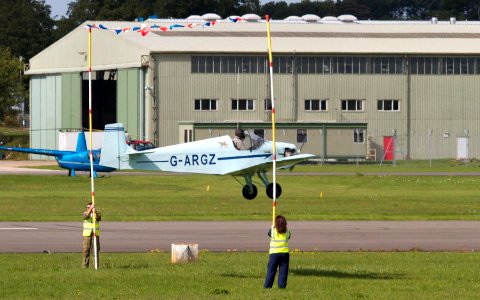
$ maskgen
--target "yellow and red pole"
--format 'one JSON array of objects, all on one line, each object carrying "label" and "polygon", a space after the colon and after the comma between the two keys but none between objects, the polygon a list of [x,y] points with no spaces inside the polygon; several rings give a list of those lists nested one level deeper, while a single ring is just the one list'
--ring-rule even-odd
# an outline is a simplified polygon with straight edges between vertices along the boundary
[{"label": "yellow and red pole", "polygon": [[97,247],[96,224],[95,196],[94,187],[94,175],[93,152],[93,148],[92,109],[92,29],[93,28],[89,27],[88,38],[88,84],[89,92],[88,90],[89,98],[89,131],[90,135],[89,142],[90,143],[89,148],[90,167],[91,189],[91,202],[94,207],[93,212],[93,237],[94,259],[94,266],[96,271],[98,268],[98,258]]},{"label": "yellow and red pole", "polygon": [[270,27],[270,19],[269,15],[266,15],[267,34],[268,44],[268,51],[270,82],[270,97],[271,105],[272,127],[272,147],[273,177],[273,186],[272,209],[272,227],[275,223],[276,211],[276,153],[276,140],[275,117],[275,103],[273,83],[273,68],[272,49]]}]

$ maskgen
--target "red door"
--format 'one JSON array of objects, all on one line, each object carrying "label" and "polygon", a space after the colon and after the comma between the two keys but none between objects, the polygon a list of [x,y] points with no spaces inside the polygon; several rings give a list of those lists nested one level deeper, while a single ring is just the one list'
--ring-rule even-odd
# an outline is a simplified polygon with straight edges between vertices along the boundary
[{"label": "red door", "polygon": [[394,137],[392,136],[384,136],[383,142],[384,146],[383,145],[384,153],[384,160],[393,160],[394,156],[393,150],[394,152]]}]

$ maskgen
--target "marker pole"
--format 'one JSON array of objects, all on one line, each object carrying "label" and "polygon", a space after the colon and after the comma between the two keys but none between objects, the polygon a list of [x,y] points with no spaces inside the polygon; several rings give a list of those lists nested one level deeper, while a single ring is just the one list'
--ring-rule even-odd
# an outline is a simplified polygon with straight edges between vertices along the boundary
[{"label": "marker pole", "polygon": [[[90,146],[89,152],[90,164],[91,191],[91,201],[93,206],[95,205],[94,186],[94,175],[93,154],[92,147],[93,149],[92,118],[92,29],[93,28],[89,27],[88,38],[88,84],[89,92],[88,90],[89,98],[89,126],[90,140],[89,138]],[[98,258],[97,247],[96,224],[96,211],[94,207],[93,212],[93,236],[94,258],[94,266],[96,271],[98,268]]]},{"label": "marker pole", "polygon": [[269,15],[266,15],[267,34],[268,42],[268,53],[269,63],[270,85],[270,97],[271,105],[272,127],[272,147],[273,177],[273,187],[272,210],[272,227],[275,223],[276,211],[276,140],[275,117],[275,102],[273,84],[273,67],[272,50],[270,28],[270,19]]}]

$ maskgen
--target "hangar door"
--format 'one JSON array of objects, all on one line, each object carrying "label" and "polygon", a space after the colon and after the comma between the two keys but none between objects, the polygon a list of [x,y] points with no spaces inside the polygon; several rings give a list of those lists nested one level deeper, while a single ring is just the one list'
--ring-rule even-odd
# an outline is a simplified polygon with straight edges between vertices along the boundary
[{"label": "hangar door", "polygon": [[143,70],[139,68],[133,68],[129,69],[122,69],[118,70],[117,75],[117,122],[122,122],[125,126],[125,128],[132,139],[144,139],[145,135],[144,115],[145,115],[143,103],[144,95],[144,79]]},{"label": "hangar door", "polygon": [[[92,125],[93,129],[100,130],[104,129],[105,124],[114,123],[116,122],[116,94],[117,92],[116,87],[117,83],[116,78],[116,70],[106,70],[102,71],[98,71],[92,72]],[[89,128],[89,83],[88,72],[82,72],[82,128]]]}]

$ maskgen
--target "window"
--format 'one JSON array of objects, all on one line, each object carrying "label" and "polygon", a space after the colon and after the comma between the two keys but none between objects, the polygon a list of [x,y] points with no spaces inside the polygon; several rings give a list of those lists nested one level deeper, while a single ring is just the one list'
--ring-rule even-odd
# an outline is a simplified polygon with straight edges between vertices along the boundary
[{"label": "window", "polygon": [[272,109],[272,103],[270,99],[265,99],[264,102],[264,110],[267,111],[271,111]]},{"label": "window", "polygon": [[[273,59],[273,73],[290,74],[293,72],[297,72],[301,74],[403,74],[406,63],[406,58],[395,56],[391,57],[381,56],[374,57],[354,56],[275,56]],[[258,55],[240,56],[205,55],[201,56],[191,56],[191,73],[235,73],[264,74],[269,72],[269,65],[267,57]],[[472,74],[475,67],[475,61],[479,58],[473,57],[451,58],[452,62],[446,63],[447,57],[443,58],[439,57],[424,58],[420,57],[410,57],[410,66],[412,74],[429,74],[435,65],[436,70],[441,65],[444,70],[449,64],[452,74]],[[445,75],[447,71],[443,71]]]},{"label": "window", "polygon": [[217,110],[217,100],[215,99],[195,99],[194,102],[194,110],[199,111],[213,111]]},{"label": "window", "polygon": [[231,100],[232,104],[232,110],[237,111],[239,110],[252,111],[254,110],[254,100],[252,99],[233,99]]},{"label": "window", "polygon": [[364,100],[341,100],[341,110],[344,111],[363,111],[363,106]]},{"label": "window", "polygon": [[191,72],[194,73],[198,73],[199,65],[199,57],[197,56],[192,56],[191,61]]},{"label": "window", "polygon": [[187,143],[193,141],[192,134],[192,129],[185,129],[184,132],[184,143]]},{"label": "window", "polygon": [[327,100],[323,99],[322,100],[316,99],[306,99],[305,102],[305,111],[327,111]]},{"label": "window", "polygon": [[308,139],[307,132],[307,130],[305,129],[297,129],[297,143],[306,143]]},{"label": "window", "polygon": [[263,140],[265,135],[265,130],[263,129],[254,129],[254,134],[262,138]]},{"label": "window", "polygon": [[399,101],[397,100],[378,100],[377,103],[377,107],[378,111],[399,111]]},{"label": "window", "polygon": [[356,143],[364,143],[364,129],[354,129],[354,135],[353,142]]}]

